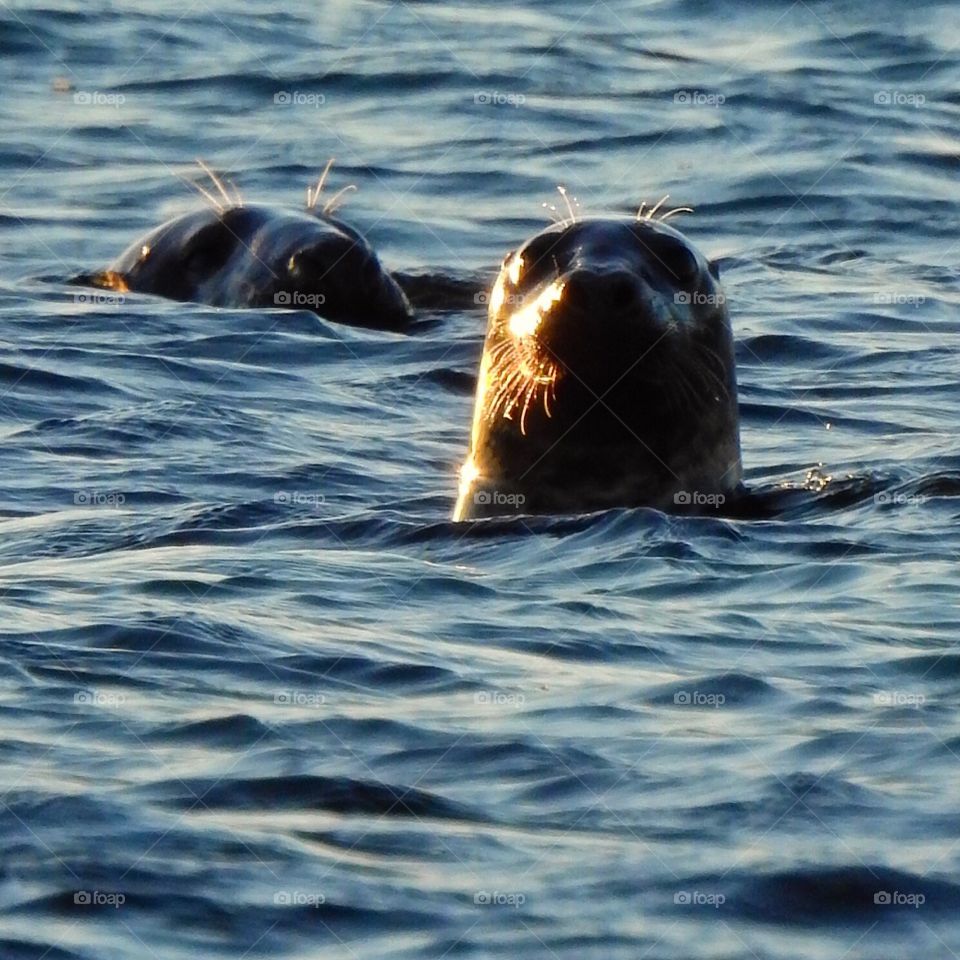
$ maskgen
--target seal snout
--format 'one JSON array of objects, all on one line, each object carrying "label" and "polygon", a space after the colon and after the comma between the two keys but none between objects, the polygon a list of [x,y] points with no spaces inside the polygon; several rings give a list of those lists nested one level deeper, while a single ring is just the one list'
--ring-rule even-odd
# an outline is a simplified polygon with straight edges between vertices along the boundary
[{"label": "seal snout", "polygon": [[568,273],[564,283],[565,302],[571,309],[587,314],[619,314],[631,312],[642,307],[645,292],[641,281],[636,273],[623,267],[579,267]]},{"label": "seal snout", "polygon": [[394,280],[383,268],[378,257],[361,238],[336,234],[320,236],[300,247],[289,258],[287,268],[288,277],[298,292],[314,295],[322,303],[324,315],[336,321],[348,316],[358,323],[367,315],[377,317],[378,325],[388,328],[397,328],[406,324],[412,317],[410,305]]},{"label": "seal snout", "polygon": [[617,357],[640,354],[666,331],[656,293],[638,271],[625,264],[585,263],[576,265],[561,277],[562,297],[544,317],[536,332],[538,340],[553,358],[565,366],[584,371],[591,366],[617,368]]}]

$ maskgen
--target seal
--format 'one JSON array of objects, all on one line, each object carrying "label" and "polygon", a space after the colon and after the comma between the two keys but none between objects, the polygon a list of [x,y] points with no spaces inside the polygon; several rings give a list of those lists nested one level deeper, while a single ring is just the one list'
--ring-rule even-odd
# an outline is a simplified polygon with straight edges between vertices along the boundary
[{"label": "seal", "polygon": [[344,187],[318,211],[317,203],[333,161],[329,161],[316,188],[308,191],[305,211],[244,204],[238,196],[230,196],[221,180],[202,162],[219,192],[219,197],[194,184],[212,205],[169,220],[134,243],[105,271],[83,278],[92,285],[121,292],[131,291],[224,307],[275,307],[310,309],[329,320],[378,329],[403,329],[413,317],[407,297],[358,231],[332,215],[343,196],[355,187]]},{"label": "seal", "polygon": [[462,467],[454,521],[518,513],[581,513],[621,506],[647,506],[674,511],[717,506],[740,490],[742,475],[733,338],[718,268],[663,218],[690,208],[678,208],[654,218],[663,201],[644,215],[642,205],[636,219],[577,219],[574,215],[543,230],[506,257],[489,297],[489,318],[476,393],[469,453]]}]

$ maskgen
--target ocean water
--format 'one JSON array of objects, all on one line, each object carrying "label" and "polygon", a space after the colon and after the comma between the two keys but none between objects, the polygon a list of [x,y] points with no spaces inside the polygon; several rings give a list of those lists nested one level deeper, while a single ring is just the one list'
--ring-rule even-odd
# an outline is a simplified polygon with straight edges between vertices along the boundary
[{"label": "ocean water", "polygon": [[[960,954],[960,593],[959,23],[949,2],[555,2],[107,3],[9,1],[0,7],[0,952],[4,960],[259,958],[737,958],[950,958]],[[737,343],[745,480],[764,507],[754,517],[670,517],[649,509],[452,525],[457,468],[464,455],[485,321],[482,297],[505,253],[540,228],[563,183],[589,214],[626,213],[665,194],[696,211],[674,222],[722,266]],[[202,156],[255,201],[296,205],[331,155],[334,186],[359,186],[343,210],[392,268],[429,290],[410,336],[346,329],[304,312],[221,310],[140,296],[110,297],[70,285],[166,217],[203,202],[180,180]]]}]

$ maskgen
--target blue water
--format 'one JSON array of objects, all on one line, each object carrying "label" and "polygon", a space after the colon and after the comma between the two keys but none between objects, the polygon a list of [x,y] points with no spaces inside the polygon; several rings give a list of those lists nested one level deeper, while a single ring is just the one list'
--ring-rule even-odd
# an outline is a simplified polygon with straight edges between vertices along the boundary
[{"label": "blue water", "polygon": [[[958,24],[953,4],[643,2],[506,4],[349,2],[191,5],[36,1],[0,5],[0,918],[1,960],[142,960],[146,958],[671,958],[950,958],[960,953],[960,609],[960,444]],[[358,184],[342,215],[365,233],[392,269],[483,292],[508,250],[540,228],[562,182],[588,214],[624,213],[664,195],[697,211],[674,222],[721,265],[737,338],[745,477],[763,507],[750,517],[675,518],[648,510],[460,525],[449,523],[485,323],[484,311],[427,299],[411,336],[347,329],[299,312],[222,310],[131,295],[118,301],[68,284],[74,274],[100,268],[152,225],[201,202],[180,180],[198,155],[232,178],[250,201],[297,204],[330,155],[338,158],[331,185]]]}]

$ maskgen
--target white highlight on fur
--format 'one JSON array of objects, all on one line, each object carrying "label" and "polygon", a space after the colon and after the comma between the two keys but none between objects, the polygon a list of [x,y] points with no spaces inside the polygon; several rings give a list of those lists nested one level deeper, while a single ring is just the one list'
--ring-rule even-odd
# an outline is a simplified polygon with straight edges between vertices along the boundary
[{"label": "white highlight on fur", "polygon": [[519,338],[533,335],[542,321],[545,314],[549,312],[553,305],[561,299],[565,284],[559,280],[554,280],[540,294],[534,302],[523,307],[512,314],[507,323],[508,330],[512,336]]}]

